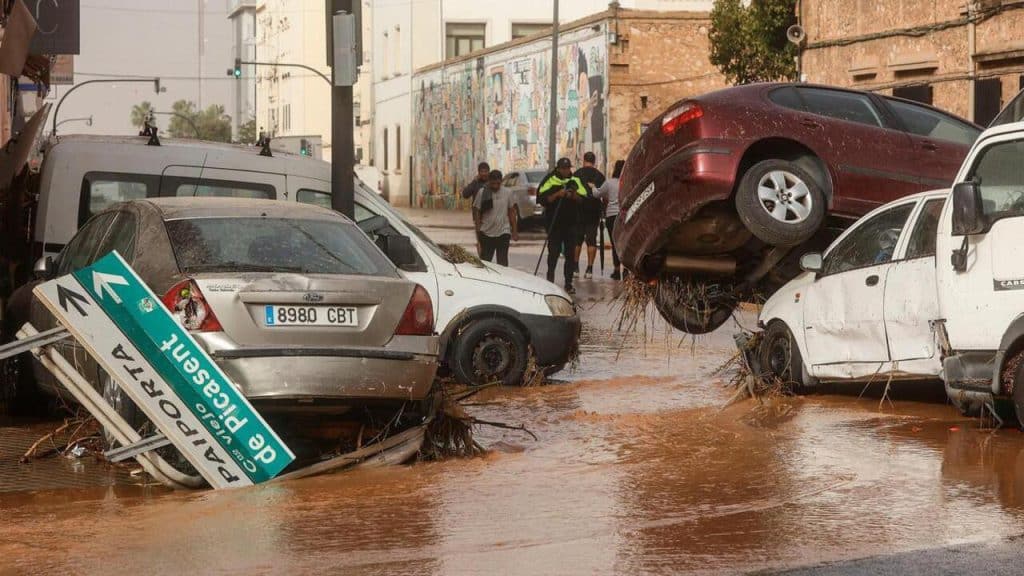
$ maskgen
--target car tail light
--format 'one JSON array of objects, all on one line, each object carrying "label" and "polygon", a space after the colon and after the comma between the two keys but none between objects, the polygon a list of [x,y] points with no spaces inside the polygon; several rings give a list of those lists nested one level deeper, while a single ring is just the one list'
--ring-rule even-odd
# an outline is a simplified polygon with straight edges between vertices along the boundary
[{"label": "car tail light", "polygon": [[528,195],[531,197],[536,197],[537,195],[537,187],[532,186],[528,188]]},{"label": "car tail light", "polygon": [[200,290],[192,280],[184,280],[170,289],[163,298],[163,303],[173,316],[189,331],[212,332],[218,332],[223,331],[221,324],[209,306]]},{"label": "car tail light", "polygon": [[673,134],[681,127],[691,121],[699,118],[703,116],[703,110],[697,103],[686,103],[670,111],[663,116],[661,129],[664,135],[668,136]]},{"label": "car tail light", "polygon": [[434,322],[431,298],[423,287],[417,285],[394,335],[432,335],[434,330]]}]

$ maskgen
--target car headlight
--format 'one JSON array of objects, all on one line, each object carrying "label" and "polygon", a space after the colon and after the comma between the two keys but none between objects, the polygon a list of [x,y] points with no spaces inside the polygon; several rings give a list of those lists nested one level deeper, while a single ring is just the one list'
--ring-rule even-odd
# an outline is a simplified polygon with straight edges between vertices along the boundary
[{"label": "car headlight", "polygon": [[553,316],[558,317],[569,317],[575,315],[575,310],[573,304],[568,300],[562,297],[555,295],[547,295],[545,300]]}]

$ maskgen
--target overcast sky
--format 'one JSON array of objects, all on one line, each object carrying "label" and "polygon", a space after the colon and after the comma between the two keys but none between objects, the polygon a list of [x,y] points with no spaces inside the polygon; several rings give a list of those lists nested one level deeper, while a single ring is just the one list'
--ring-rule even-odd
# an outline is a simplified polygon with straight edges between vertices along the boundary
[{"label": "overcast sky", "polygon": [[[233,79],[225,74],[233,64],[232,37],[227,12],[227,0],[81,0],[81,54],[75,57],[75,83],[96,78],[127,75],[160,76],[167,91],[157,96],[149,83],[97,84],[80,88],[63,103],[58,121],[70,118],[93,116],[94,122],[91,128],[80,122],[65,123],[60,129],[61,133],[131,134],[138,132],[130,124],[130,110],[133,105],[149,99],[158,111],[169,111],[173,102],[180,99],[189,99],[205,107],[215,103],[223,105],[230,115],[233,108]],[[56,102],[67,90],[69,86],[53,86],[47,101]],[[203,14],[203,55],[199,58],[199,9]],[[157,117],[161,128],[167,128],[169,117]]]}]

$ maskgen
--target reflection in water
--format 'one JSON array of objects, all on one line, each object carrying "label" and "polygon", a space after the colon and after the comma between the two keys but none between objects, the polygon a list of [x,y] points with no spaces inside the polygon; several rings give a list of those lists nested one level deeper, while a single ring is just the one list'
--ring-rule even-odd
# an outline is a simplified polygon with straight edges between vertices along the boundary
[{"label": "reflection in water", "polygon": [[[145,573],[222,572],[326,572],[367,574],[714,573],[800,565],[1002,537],[1024,532],[1024,483],[1021,457],[1024,435],[1014,430],[982,431],[945,405],[903,402],[879,412],[877,400],[822,396],[747,403],[719,411],[730,392],[708,375],[725,360],[727,338],[712,336],[694,349],[648,348],[646,357],[635,346],[622,358],[597,329],[586,334],[584,370],[562,384],[528,389],[485,389],[468,409],[482,419],[526,424],[540,440],[516,431],[482,428],[478,439],[496,450],[481,458],[363,471],[227,492],[185,494],[133,487],[0,494],[0,571],[106,573],[111,568]],[[587,312],[607,319],[608,309]]]}]

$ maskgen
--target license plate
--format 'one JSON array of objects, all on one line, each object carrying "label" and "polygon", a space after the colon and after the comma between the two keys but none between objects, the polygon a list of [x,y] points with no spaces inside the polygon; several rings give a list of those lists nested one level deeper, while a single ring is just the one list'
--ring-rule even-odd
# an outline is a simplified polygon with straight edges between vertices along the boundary
[{"label": "license plate", "polygon": [[265,305],[265,323],[267,327],[290,326],[358,326],[357,309],[353,307],[335,306],[293,306]]},{"label": "license plate", "polygon": [[641,206],[653,195],[655,188],[653,180],[641,193],[629,208],[627,211],[625,218],[625,222],[629,222]]}]

